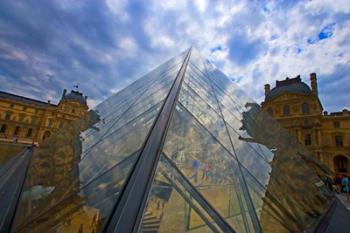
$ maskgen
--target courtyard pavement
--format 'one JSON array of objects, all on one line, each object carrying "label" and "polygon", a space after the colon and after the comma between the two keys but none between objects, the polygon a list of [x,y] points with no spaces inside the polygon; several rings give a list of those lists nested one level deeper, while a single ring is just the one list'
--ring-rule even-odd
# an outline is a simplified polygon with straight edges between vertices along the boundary
[{"label": "courtyard pavement", "polygon": [[346,194],[340,193],[342,194],[336,194],[337,198],[345,205],[348,210],[350,210],[350,201],[349,203],[346,199]]}]

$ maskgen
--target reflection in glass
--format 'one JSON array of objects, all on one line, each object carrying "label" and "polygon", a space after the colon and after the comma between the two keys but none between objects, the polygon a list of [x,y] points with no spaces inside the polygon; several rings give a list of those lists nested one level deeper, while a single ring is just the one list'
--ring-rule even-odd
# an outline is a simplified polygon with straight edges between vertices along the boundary
[{"label": "reflection in glass", "polygon": [[267,114],[226,76],[193,50],[187,67],[178,97],[174,103],[174,111],[169,119],[157,118],[163,105],[183,63],[186,52],[165,63],[100,104],[85,118],[46,140],[40,147],[35,149],[16,213],[13,232],[51,233],[72,232],[102,232],[129,181],[129,177],[134,174],[141,156],[148,156],[141,152],[154,123],[159,120],[169,120],[164,142],[160,147],[159,163],[153,164],[154,178],[148,177],[152,184],[150,192],[145,194],[146,207],[140,210],[143,214],[140,232],[222,232],[225,226],[237,232],[301,232],[311,230],[325,212],[333,196],[320,183],[329,173],[312,155]]}]

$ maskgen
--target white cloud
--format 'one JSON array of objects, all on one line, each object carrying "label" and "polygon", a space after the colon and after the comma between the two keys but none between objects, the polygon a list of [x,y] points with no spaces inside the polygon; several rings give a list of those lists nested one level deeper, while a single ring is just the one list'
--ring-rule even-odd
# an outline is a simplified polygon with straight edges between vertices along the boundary
[{"label": "white cloud", "polygon": [[[275,80],[300,74],[307,81],[309,73],[316,72],[330,80],[340,65],[350,64],[350,21],[349,17],[350,5],[343,1],[322,1],[292,2],[269,1],[265,4],[259,1],[204,1],[197,0],[193,2],[183,0],[151,1],[106,0],[106,2],[95,2],[94,9],[89,9],[89,3],[80,3],[59,2],[58,14],[72,16],[61,18],[73,20],[57,24],[59,28],[52,27],[52,22],[57,16],[47,20],[48,26],[56,35],[47,42],[48,51],[22,49],[8,40],[0,39],[0,47],[7,48],[0,56],[20,62],[31,68],[27,74],[17,73],[25,77],[38,77],[50,72],[56,75],[55,84],[60,87],[70,87],[73,80],[85,80],[84,85],[91,93],[104,96],[94,96],[94,100],[101,99],[107,94],[118,90],[161,63],[166,59],[177,54],[190,46],[194,46],[229,76],[234,77],[241,86],[254,98],[261,102],[263,95],[263,86],[266,82],[273,84]],[[24,19],[31,19],[29,26],[11,31],[11,25],[6,21],[0,23],[2,30],[2,37],[22,38],[23,31],[34,28],[34,32],[43,34],[43,39],[47,36],[44,25],[38,24],[31,10],[26,10]],[[232,41],[242,43],[235,47],[241,48],[239,52],[248,62],[240,62],[232,58]],[[326,25],[336,23],[330,37],[322,40],[317,39],[319,33]],[[308,43],[309,38],[316,38],[315,43]],[[53,83],[41,77],[48,85]],[[83,11],[81,7],[88,7],[89,11]],[[21,6],[20,12],[29,7]],[[253,51],[260,54],[248,54]],[[14,7],[13,14],[18,14]],[[231,40],[238,37],[242,40]],[[256,46],[252,50],[249,45]],[[25,48],[31,47],[25,43]],[[29,35],[36,35],[29,31]]]}]

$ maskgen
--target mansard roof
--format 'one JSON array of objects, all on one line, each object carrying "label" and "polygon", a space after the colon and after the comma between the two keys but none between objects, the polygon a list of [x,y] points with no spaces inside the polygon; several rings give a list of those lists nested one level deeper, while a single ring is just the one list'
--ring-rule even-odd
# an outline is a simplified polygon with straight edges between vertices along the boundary
[{"label": "mansard roof", "polygon": [[284,80],[280,81],[276,81],[276,87],[274,87],[266,97],[265,100],[269,100],[274,97],[278,96],[285,93],[299,94],[310,95],[312,94],[311,90],[309,86],[303,82],[301,80],[300,76],[298,76],[294,78],[287,78]]},{"label": "mansard roof", "polygon": [[20,102],[24,104],[33,105],[39,107],[58,106],[54,104],[49,104],[48,102],[44,102],[44,101],[37,100],[23,96],[18,95],[6,92],[0,91],[0,99],[12,100],[13,101]]}]

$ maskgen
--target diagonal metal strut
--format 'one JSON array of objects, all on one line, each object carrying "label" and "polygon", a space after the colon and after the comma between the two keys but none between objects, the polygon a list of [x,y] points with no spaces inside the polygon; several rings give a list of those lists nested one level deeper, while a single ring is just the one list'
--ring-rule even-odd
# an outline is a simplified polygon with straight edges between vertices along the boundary
[{"label": "diagonal metal strut", "polygon": [[176,101],[178,97],[184,77],[191,52],[190,48],[168,94],[141,149],[140,154],[132,172],[129,177],[118,201],[115,206],[114,210],[105,227],[104,232],[111,233],[123,232],[124,233],[138,232],[140,226],[142,221],[143,211],[147,203],[147,199],[150,192],[157,165],[168,128],[171,119],[175,109]]}]

